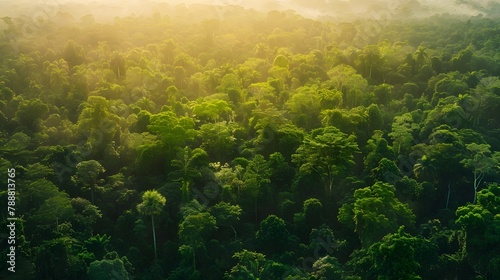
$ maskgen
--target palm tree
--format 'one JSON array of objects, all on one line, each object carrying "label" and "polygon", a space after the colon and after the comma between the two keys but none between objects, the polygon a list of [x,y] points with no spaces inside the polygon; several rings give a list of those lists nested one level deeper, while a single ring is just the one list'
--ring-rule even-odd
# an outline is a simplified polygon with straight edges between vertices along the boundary
[{"label": "palm tree", "polygon": [[472,103],[472,98],[469,94],[465,93],[466,94],[459,94],[457,100],[455,101],[455,105],[456,104],[463,108],[463,109],[467,109],[474,105]]},{"label": "palm tree", "polygon": [[156,236],[155,232],[154,219],[154,215],[158,215],[162,210],[166,202],[166,198],[161,195],[158,191],[154,190],[149,190],[144,193],[142,197],[142,202],[137,207],[138,211],[142,214],[147,216],[151,216],[152,227],[153,237],[154,248],[155,260],[157,259]]},{"label": "palm tree", "polygon": [[416,178],[425,180],[429,180],[434,179],[434,172],[436,168],[434,164],[434,160],[425,155],[423,155],[421,159],[420,158],[414,166],[414,167],[413,171]]},{"label": "palm tree", "polygon": [[428,54],[425,47],[421,46],[420,45],[414,53],[416,61],[417,62],[419,67],[424,66],[422,65],[426,62],[424,61],[429,58]]}]

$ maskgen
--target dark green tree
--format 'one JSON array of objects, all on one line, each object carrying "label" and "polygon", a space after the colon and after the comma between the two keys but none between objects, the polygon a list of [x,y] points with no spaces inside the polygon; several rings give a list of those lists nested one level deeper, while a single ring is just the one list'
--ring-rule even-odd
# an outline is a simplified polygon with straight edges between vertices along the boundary
[{"label": "dark green tree", "polygon": [[388,233],[393,233],[402,225],[412,227],[415,220],[415,216],[407,204],[401,203],[395,196],[395,187],[389,184],[380,182],[376,182],[373,186],[359,189],[354,192],[354,204],[345,203],[339,210],[338,218],[341,223],[354,226],[354,230],[359,236],[361,242],[364,247],[368,247],[379,240]]},{"label": "dark green tree", "polygon": [[284,220],[274,215],[271,215],[261,221],[259,230],[257,231],[255,236],[258,241],[261,242],[262,248],[265,248],[266,251],[273,252],[282,252],[286,249],[289,242],[290,234],[288,231]]}]

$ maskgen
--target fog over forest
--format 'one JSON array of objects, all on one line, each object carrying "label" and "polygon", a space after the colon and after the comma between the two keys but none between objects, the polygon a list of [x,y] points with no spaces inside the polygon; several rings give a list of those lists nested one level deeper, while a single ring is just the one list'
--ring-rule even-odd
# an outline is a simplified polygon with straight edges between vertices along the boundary
[{"label": "fog over forest", "polygon": [[351,20],[356,18],[381,19],[404,19],[410,17],[424,17],[443,13],[458,14],[472,16],[480,14],[487,16],[494,16],[499,14],[500,8],[498,1],[480,0],[475,1],[461,0],[445,0],[441,1],[421,0],[308,0],[294,0],[290,1],[276,0],[257,0],[253,1],[235,0],[188,0],[184,1],[178,0],[167,1],[163,0],[150,0],[146,1],[132,0],[108,0],[104,1],[82,0],[49,0],[37,1],[25,0],[19,1],[1,0],[0,5],[0,16],[30,15],[34,14],[39,17],[43,17],[52,12],[68,12],[77,20],[87,13],[92,13],[97,20],[111,19],[116,16],[125,16],[130,14],[139,15],[148,15],[153,13],[169,6],[184,5],[188,7],[207,5],[213,6],[215,17],[224,16],[229,6],[241,6],[248,9],[254,9],[259,11],[282,10],[293,10],[306,17],[321,19],[332,19]]}]

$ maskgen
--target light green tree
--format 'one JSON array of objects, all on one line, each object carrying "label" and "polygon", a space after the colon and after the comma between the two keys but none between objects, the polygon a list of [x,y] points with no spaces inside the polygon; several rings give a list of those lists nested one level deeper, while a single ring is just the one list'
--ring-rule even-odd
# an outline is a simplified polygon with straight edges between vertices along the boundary
[{"label": "light green tree", "polygon": [[186,117],[177,117],[174,112],[169,111],[165,111],[154,115],[150,117],[150,123],[147,127],[149,131],[157,135],[164,145],[171,151],[176,147],[181,146],[183,142],[193,139],[197,133],[194,129],[194,120],[190,118]]},{"label": "light green tree", "polygon": [[223,100],[215,99],[213,100],[209,100],[198,103],[194,105],[192,110],[196,117],[203,123],[208,123],[208,121],[214,122],[214,123],[218,122],[221,118],[227,121],[231,119],[232,115],[232,110],[228,103]]},{"label": "light green tree", "polygon": [[393,147],[398,154],[402,154],[405,152],[409,151],[410,147],[414,142],[413,132],[414,134],[419,128],[418,123],[415,122],[411,113],[406,113],[399,116],[394,117],[394,121],[392,123],[392,131],[388,134],[393,140]]},{"label": "light green tree", "polygon": [[233,280],[240,279],[261,279],[261,275],[264,273],[266,260],[265,255],[259,253],[246,250],[242,250],[244,251],[236,252],[233,256],[233,258],[238,260],[238,263],[233,267],[229,273],[226,273],[225,278]]}]

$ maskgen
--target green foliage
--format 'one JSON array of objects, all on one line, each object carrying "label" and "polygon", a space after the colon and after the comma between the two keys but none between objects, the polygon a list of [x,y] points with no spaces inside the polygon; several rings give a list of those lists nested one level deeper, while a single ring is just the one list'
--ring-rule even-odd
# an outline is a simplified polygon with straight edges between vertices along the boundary
[{"label": "green foliage", "polygon": [[157,135],[162,142],[167,148],[172,149],[179,146],[187,141],[194,139],[195,134],[194,126],[194,122],[191,118],[183,117],[178,118],[174,113],[169,111],[165,111],[151,116],[150,123],[148,126],[148,130],[153,133]]},{"label": "green foliage", "polygon": [[210,233],[217,228],[216,223],[216,219],[208,213],[205,212],[201,213],[188,215],[180,225],[179,230],[179,237],[183,243],[193,247],[194,248],[200,248],[204,246],[204,242]]},{"label": "green foliage", "polygon": [[96,234],[98,235],[93,236],[84,242],[88,250],[92,253],[93,253],[96,259],[102,259],[108,252],[107,247],[110,241],[111,237],[106,235],[106,234],[102,235]]},{"label": "green foliage", "polygon": [[[0,165],[7,176],[14,167],[16,176],[5,184],[16,184],[16,279],[332,279],[495,279],[499,277],[498,177],[500,156],[500,74],[498,4],[458,3],[479,16],[443,14],[427,17],[436,10],[428,1],[401,1],[391,8],[391,18],[371,19],[353,17],[346,10],[356,11],[352,1],[299,1],[294,1],[300,12],[281,11],[282,5],[268,13],[235,5],[174,5],[143,0],[138,7],[110,4],[98,15],[95,2],[60,5],[54,14],[45,3],[4,3],[5,16],[0,22]],[[0,190],[1,201],[10,201],[12,190]],[[329,16],[320,20],[302,16],[316,13]],[[10,248],[4,248],[0,260],[6,264]],[[0,279],[12,277],[6,269],[0,273]],[[366,10],[379,13],[375,3]],[[35,11],[45,11],[42,17],[31,15]],[[7,208],[2,208],[2,217],[8,217]],[[137,15],[123,14],[128,9]]]},{"label": "green foliage", "polygon": [[45,200],[38,210],[33,215],[30,219],[35,224],[53,225],[69,220],[74,213],[74,209],[72,208],[71,201],[68,194],[64,192],[59,191],[53,196]]},{"label": "green foliage", "polygon": [[314,130],[305,138],[302,145],[297,149],[297,153],[292,156],[294,162],[298,164],[302,173],[315,173],[320,176],[324,186],[326,195],[332,195],[335,177],[341,174],[348,173],[349,168],[353,163],[354,153],[358,152],[358,147],[355,141],[356,138],[353,134],[348,136],[335,127],[327,127]]},{"label": "green foliage", "polygon": [[323,206],[322,204],[318,199],[314,198],[311,198],[304,201],[303,206],[303,211],[306,224],[311,228],[319,227],[322,223],[323,210]]},{"label": "green foliage", "polygon": [[408,152],[411,146],[415,142],[414,134],[419,128],[418,124],[414,120],[413,115],[409,113],[406,113],[400,116],[396,116],[392,124],[392,129],[389,135],[393,140],[393,146],[395,151],[399,154]]},{"label": "green foliage", "polygon": [[319,121],[317,118],[321,109],[320,103],[321,101],[321,97],[318,91],[317,87],[305,86],[304,87],[298,88],[295,93],[291,96],[289,100],[286,104],[286,106],[290,112],[294,117],[294,123],[299,127],[309,130],[318,127]]},{"label": "green foliage", "polygon": [[369,250],[369,254],[371,254],[374,261],[374,269],[379,279],[421,279],[416,273],[419,266],[415,259],[415,252],[414,245],[418,239],[403,232],[402,227],[400,229],[396,234],[388,235],[379,243],[372,245]]},{"label": "green foliage", "polygon": [[274,58],[273,65],[279,67],[284,68],[288,68],[289,66],[289,61],[286,57],[282,55],[279,55]]},{"label": "green foliage", "polygon": [[73,179],[77,182],[82,184],[84,190],[90,190],[91,194],[91,200],[94,204],[94,192],[97,186],[97,179],[99,175],[105,171],[104,167],[96,160],[89,160],[87,161],[82,161],[76,165],[77,171]]},{"label": "green foliage", "polygon": [[473,174],[474,198],[472,203],[475,203],[478,189],[483,179],[487,175],[494,174],[498,174],[498,169],[500,162],[500,153],[496,152],[492,157],[489,144],[482,144],[472,143],[465,145],[469,155],[468,158],[462,160],[461,162],[465,167],[473,170]]},{"label": "green foliage", "polygon": [[26,126],[30,128],[35,128],[35,121],[45,116],[49,111],[49,107],[39,99],[35,99],[33,100],[26,100],[20,103],[18,109],[16,113],[16,118],[20,124]]},{"label": "green foliage", "polygon": [[264,271],[264,265],[266,261],[265,255],[247,250],[244,250],[240,252],[236,252],[233,256],[233,258],[238,260],[237,265],[232,268],[230,272],[225,275],[225,279],[260,279],[260,278]]},{"label": "green foliage", "polygon": [[189,257],[192,257],[192,265],[193,269],[196,269],[196,252],[205,249],[206,242],[211,233],[217,229],[216,220],[210,213],[204,212],[200,212],[187,215],[180,224],[178,234],[182,245],[179,247],[179,251],[185,260],[189,259]]},{"label": "green foliage", "polygon": [[129,279],[127,271],[125,269],[123,261],[117,258],[112,260],[104,259],[100,261],[95,261],[90,264],[88,271],[88,275],[89,279],[96,280],[112,279],[114,280],[125,279]]},{"label": "green foliage", "polygon": [[363,246],[367,247],[378,241],[388,233],[395,232],[400,225],[412,226],[415,220],[415,216],[406,204],[401,203],[394,195],[395,189],[392,185],[386,183],[376,182],[373,186],[359,189],[354,192],[354,201],[353,205],[345,204],[341,207],[338,218],[340,222],[348,225],[352,223],[350,220],[354,220],[354,229],[357,233]]},{"label": "green foliage", "polygon": [[274,252],[283,252],[286,248],[289,242],[290,234],[287,229],[284,220],[274,215],[270,215],[261,222],[259,230],[256,233],[256,238],[262,245],[262,247],[269,251]]},{"label": "green foliage", "polygon": [[240,220],[240,216],[242,212],[242,210],[240,206],[236,205],[232,205],[228,203],[224,202],[220,202],[212,207],[210,211],[212,215],[216,218],[217,224],[221,226],[231,226],[235,223]]},{"label": "green foliage", "polygon": [[78,277],[78,275],[82,275],[86,271],[75,271],[75,269],[81,269],[81,262],[71,254],[76,242],[76,240],[66,237],[58,238],[44,241],[42,245],[34,249],[34,259],[37,270],[37,278],[57,278],[57,279],[74,278]]},{"label": "green foliage", "polygon": [[226,120],[230,119],[232,113],[232,109],[229,106],[227,102],[223,100],[219,100],[215,99],[216,100],[210,100],[194,105],[192,110],[194,115],[202,122],[209,122],[207,121],[217,122],[221,117]]},{"label": "green foliage", "polygon": [[238,132],[239,128],[236,124],[230,124],[223,122],[219,122],[217,123],[209,123],[201,125],[198,136],[202,143],[201,146],[210,156],[210,158],[214,158],[218,161],[224,160],[227,156],[232,151],[236,148],[236,138],[234,135]]},{"label": "green foliage", "polygon": [[331,279],[333,280],[342,279],[342,266],[338,260],[334,257],[326,256],[319,259],[313,264],[314,276],[318,279]]},{"label": "green foliage", "polygon": [[368,142],[366,148],[370,152],[365,156],[364,162],[366,170],[372,170],[378,166],[381,160],[385,158],[391,160],[395,158],[394,153],[392,149],[388,144],[387,140],[381,136],[381,131],[377,130]]},{"label": "green foliage", "polygon": [[469,204],[458,208],[456,212],[457,218],[456,223],[465,231],[466,237],[466,241],[464,245],[466,254],[466,261],[475,267],[478,274],[494,278],[500,275],[500,268],[498,265],[498,257],[494,252],[498,252],[500,241],[500,186],[497,184],[492,184],[477,193],[477,204]]},{"label": "green foliage", "polygon": [[201,148],[197,148],[193,150],[186,146],[183,150],[179,149],[177,154],[177,158],[171,161],[171,166],[175,169],[169,175],[177,180],[189,181],[193,179],[201,176],[201,173],[197,170],[203,167],[208,165],[208,156],[206,152]]},{"label": "green foliage", "polygon": [[158,215],[161,211],[166,202],[166,198],[163,197],[158,191],[154,190],[149,190],[144,193],[142,197],[142,202],[137,206],[137,210],[144,215]]},{"label": "green foliage", "polygon": [[394,162],[386,158],[382,158],[379,162],[379,164],[376,168],[372,169],[372,175],[374,179],[374,180],[384,182],[391,184],[395,184],[402,177],[402,173]]}]

